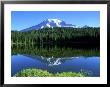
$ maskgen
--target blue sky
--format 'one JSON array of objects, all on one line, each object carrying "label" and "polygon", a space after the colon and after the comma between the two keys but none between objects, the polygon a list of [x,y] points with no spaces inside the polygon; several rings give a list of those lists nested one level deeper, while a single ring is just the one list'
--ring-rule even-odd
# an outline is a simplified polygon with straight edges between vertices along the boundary
[{"label": "blue sky", "polygon": [[11,14],[11,26],[12,30],[20,30],[36,25],[43,21],[47,19],[52,19],[50,18],[59,19],[64,21],[68,24],[71,24],[79,26],[82,26],[87,25],[93,27],[99,27],[100,25],[100,12],[98,11],[12,11]]}]

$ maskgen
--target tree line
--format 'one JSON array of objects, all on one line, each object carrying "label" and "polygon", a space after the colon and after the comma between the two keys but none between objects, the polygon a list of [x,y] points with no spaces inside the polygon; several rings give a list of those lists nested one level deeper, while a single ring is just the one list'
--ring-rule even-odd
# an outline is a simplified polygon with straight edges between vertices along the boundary
[{"label": "tree line", "polygon": [[17,31],[11,31],[11,40],[12,44],[26,44],[24,45],[29,44],[27,45],[32,44],[41,44],[39,45],[48,44],[71,44],[78,43],[76,44],[81,43],[95,43],[99,44],[100,42],[100,29],[99,27],[95,28],[97,27],[80,28],[78,28],[64,27],[66,28],[62,27],[55,27],[53,28],[45,28],[37,30],[33,30],[25,32]]}]

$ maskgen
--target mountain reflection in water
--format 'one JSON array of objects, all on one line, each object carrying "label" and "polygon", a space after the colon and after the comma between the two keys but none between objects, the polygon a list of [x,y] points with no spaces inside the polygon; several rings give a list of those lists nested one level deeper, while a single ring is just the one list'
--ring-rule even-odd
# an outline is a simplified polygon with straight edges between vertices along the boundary
[{"label": "mountain reflection in water", "polygon": [[12,76],[16,74],[18,72],[24,69],[30,68],[34,68],[38,69],[47,70],[47,71],[52,73],[63,72],[81,72],[79,71],[83,70],[87,72],[91,72],[90,76],[97,77],[101,76],[100,75],[100,52],[98,48],[83,48],[65,47],[56,47],[58,46],[50,47],[45,47],[41,48],[38,46],[39,47],[33,46],[23,46],[19,45],[21,46],[12,46],[12,51],[11,66]]}]

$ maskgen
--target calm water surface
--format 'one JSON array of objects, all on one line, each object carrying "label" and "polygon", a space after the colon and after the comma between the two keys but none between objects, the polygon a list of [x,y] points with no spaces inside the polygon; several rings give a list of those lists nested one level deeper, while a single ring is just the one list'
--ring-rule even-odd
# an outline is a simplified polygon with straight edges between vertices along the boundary
[{"label": "calm water surface", "polygon": [[61,72],[70,72],[68,71],[78,72],[82,70],[88,72],[90,76],[97,77],[101,76],[100,75],[100,57],[96,56],[86,57],[88,56],[84,56],[68,57],[64,57],[54,58],[53,56],[51,57],[36,56],[32,56],[20,54],[15,54],[17,55],[12,55],[11,60],[11,68],[12,68],[11,70],[12,76],[16,74],[18,72],[24,69],[31,68],[35,68],[40,69],[47,70],[52,73]]}]

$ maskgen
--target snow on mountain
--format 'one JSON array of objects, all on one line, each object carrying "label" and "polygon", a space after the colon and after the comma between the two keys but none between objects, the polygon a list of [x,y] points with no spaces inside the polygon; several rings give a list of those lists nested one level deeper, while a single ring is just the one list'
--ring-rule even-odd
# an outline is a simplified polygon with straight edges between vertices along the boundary
[{"label": "snow on mountain", "polygon": [[71,24],[67,24],[63,21],[58,19],[48,19],[46,20],[45,20],[39,24],[25,29],[21,30],[21,31],[25,32],[24,31],[36,30],[48,27],[48,28],[59,27],[74,27],[75,29],[76,26]]},{"label": "snow on mountain", "polygon": [[59,23],[63,21],[56,19],[46,19],[50,22],[54,21],[53,22],[55,23]]},{"label": "snow on mountain", "polygon": [[56,19],[48,19],[49,22],[54,22],[55,23],[57,27],[61,27],[60,23],[63,21]]},{"label": "snow on mountain", "polygon": [[45,27],[43,26],[41,26],[41,29]]},{"label": "snow on mountain", "polygon": [[45,25],[48,25],[46,26],[50,28],[51,27],[48,23]]}]

